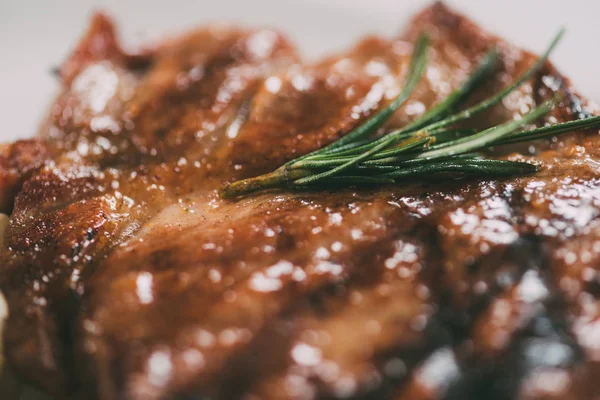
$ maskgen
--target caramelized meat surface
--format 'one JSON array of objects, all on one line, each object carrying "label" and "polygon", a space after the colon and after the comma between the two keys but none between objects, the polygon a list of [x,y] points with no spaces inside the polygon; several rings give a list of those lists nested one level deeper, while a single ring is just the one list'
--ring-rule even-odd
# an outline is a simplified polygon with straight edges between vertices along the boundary
[{"label": "caramelized meat surface", "polygon": [[[432,184],[414,183],[377,188],[298,192],[271,191],[233,200],[221,200],[216,192],[225,183],[273,170],[284,162],[334,141],[374,113],[401,90],[408,67],[413,42],[423,30],[431,35],[430,63],[414,94],[387,125],[391,128],[405,125],[444,98],[465,79],[489,48],[498,45],[502,61],[492,80],[471,97],[472,102],[507,85],[536,61],[534,56],[500,40],[439,3],[418,14],[398,39],[367,38],[348,51],[314,64],[302,64],[294,47],[279,32],[214,27],[198,30],[133,56],[121,50],[109,20],[100,14],[61,71],[64,86],[36,140],[0,147],[0,207],[11,214],[1,254],[0,284],[11,310],[4,334],[7,363],[20,377],[59,398],[111,400],[216,399],[312,400],[321,399],[594,399],[600,391],[600,139],[598,132],[575,132],[523,146],[497,148],[493,156],[532,162],[542,167],[535,175],[499,181],[456,180]],[[561,107],[539,124],[576,119],[597,109],[577,96],[568,82],[549,63],[544,71],[473,123],[479,129],[522,115],[559,90],[565,96]]]}]

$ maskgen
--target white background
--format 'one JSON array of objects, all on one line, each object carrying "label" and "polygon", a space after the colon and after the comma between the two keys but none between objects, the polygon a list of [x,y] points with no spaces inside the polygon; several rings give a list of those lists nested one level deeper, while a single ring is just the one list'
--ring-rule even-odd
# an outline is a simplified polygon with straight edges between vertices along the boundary
[{"label": "white background", "polygon": [[[130,45],[158,38],[167,33],[175,33],[197,25],[212,22],[230,22],[253,26],[269,26],[287,32],[307,57],[314,58],[331,51],[339,51],[367,33],[393,34],[400,31],[410,15],[432,2],[427,0],[123,0],[0,0],[0,141],[33,135],[40,120],[58,87],[49,72],[51,67],[59,64],[85,28],[90,14],[94,9],[103,9],[116,17],[125,42]],[[597,50],[600,37],[600,0],[446,0],[449,4],[478,21],[486,28],[524,47],[538,51],[542,49],[557,29],[564,24],[568,29],[568,33],[552,60],[572,79],[583,94],[600,102],[600,81],[597,77],[600,66],[600,56]]]}]

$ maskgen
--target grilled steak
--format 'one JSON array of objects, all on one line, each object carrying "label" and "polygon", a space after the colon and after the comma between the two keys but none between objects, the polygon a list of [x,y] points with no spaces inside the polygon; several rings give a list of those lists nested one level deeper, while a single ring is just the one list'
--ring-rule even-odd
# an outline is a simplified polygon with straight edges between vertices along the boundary
[{"label": "grilled steak", "polygon": [[[277,32],[209,27],[166,42],[137,55],[121,50],[110,21],[100,14],[61,71],[63,88],[37,138],[0,148],[0,207],[11,215],[1,255],[1,286],[11,310],[3,336],[8,366],[22,378],[58,398],[111,399],[411,399],[594,399],[600,392],[600,138],[598,132],[576,132],[526,145],[497,148],[493,156],[532,162],[542,167],[536,175],[496,181],[450,180],[434,184],[414,183],[365,189],[334,189],[316,192],[271,191],[234,200],[221,200],[216,192],[225,183],[271,171],[288,160],[321,147],[344,135],[388,102],[402,87],[414,41],[423,30],[431,34],[430,62],[417,90],[387,125],[391,128],[406,124],[443,99],[467,77],[487,50],[497,44],[503,60],[493,79],[468,100],[473,102],[505,86],[533,63],[536,57],[500,40],[438,3],[418,14],[398,39],[370,37],[346,52],[313,64],[301,64],[293,46]],[[562,105],[541,123],[574,120],[597,110],[574,92],[569,82],[548,63],[543,72],[473,123],[479,129],[519,116],[558,91],[564,95]]]}]

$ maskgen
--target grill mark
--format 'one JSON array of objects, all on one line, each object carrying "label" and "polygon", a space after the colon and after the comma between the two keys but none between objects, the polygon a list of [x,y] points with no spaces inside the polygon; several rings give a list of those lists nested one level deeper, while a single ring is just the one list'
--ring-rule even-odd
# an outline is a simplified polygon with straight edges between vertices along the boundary
[{"label": "grill mark", "polygon": [[[474,321],[488,308],[492,301],[509,288],[523,283],[523,278],[527,272],[535,272],[539,274],[550,295],[547,299],[536,301],[535,312],[526,317],[527,322],[512,335],[508,349],[497,358],[490,360],[472,353],[460,359],[460,374],[442,397],[446,400],[470,399],[474,400],[484,398],[499,400],[516,398],[522,388],[521,384],[539,370],[545,368],[555,368],[570,371],[584,362],[583,351],[572,335],[567,312],[567,300],[551,278],[552,273],[549,268],[547,243],[540,236],[526,235],[520,237],[519,241],[509,247],[508,260],[513,260],[518,263],[518,269],[514,271],[510,279],[497,279],[497,283],[503,283],[495,286],[492,292],[471,309]],[[554,363],[543,354],[532,354],[538,348],[553,346],[563,348],[568,355],[565,359]],[[520,206],[520,195],[513,198],[511,209],[515,211],[517,221],[521,224],[523,219]],[[463,338],[466,342],[472,337],[467,333]]]},{"label": "grill mark", "polygon": [[[510,268],[499,276],[494,276],[490,290],[485,295],[475,296],[475,300],[465,307],[453,305],[454,293],[444,286],[443,279],[445,269],[441,266],[445,256],[439,244],[441,238],[437,230],[437,216],[425,220],[413,233],[418,229],[425,230],[430,234],[423,236],[429,238],[426,254],[432,258],[422,272],[423,276],[429,275],[429,282],[440,282],[437,286],[438,310],[430,321],[424,332],[429,345],[423,349],[417,350],[418,356],[413,358],[407,366],[407,374],[404,379],[396,380],[386,380],[375,390],[361,395],[352,397],[352,400],[383,399],[390,398],[411,383],[406,379],[418,372],[421,363],[445,348],[449,351],[453,348],[460,353],[460,349],[470,337],[469,330],[479,315],[484,312],[488,305],[508,287],[518,281],[526,271],[524,268]],[[515,244],[509,245],[507,249],[499,249],[507,259],[522,260],[521,248],[530,246],[528,239],[519,239]],[[469,274],[474,274],[487,260],[483,259],[471,264]],[[392,350],[387,354],[379,354],[381,361],[391,359],[401,354]],[[506,192],[498,191],[504,194],[503,199],[510,203],[514,197],[510,191]],[[334,399],[326,396],[319,399]],[[465,361],[459,358],[460,364]]]},{"label": "grill mark", "polygon": [[[582,351],[563,324],[565,314],[559,299],[554,299],[540,305],[536,314],[532,316],[524,328],[519,330],[511,341],[508,350],[492,361],[474,358],[467,360],[461,371],[462,375],[450,388],[443,398],[447,400],[462,399],[478,399],[485,398],[501,400],[506,399],[520,398],[521,391],[523,382],[537,372],[546,368],[560,369],[568,371],[583,363]],[[547,353],[539,353],[545,349],[551,352],[551,347],[562,349],[564,357],[558,360],[549,358]]]},{"label": "grill mark", "polygon": [[[297,337],[300,327],[294,317],[301,313],[301,309],[307,309],[319,319],[333,318],[344,310],[344,306],[332,309],[326,305],[331,300],[347,305],[350,301],[349,293],[358,288],[372,288],[381,283],[381,274],[385,269],[380,262],[377,269],[369,268],[368,275],[363,275],[361,268],[356,268],[346,281],[331,284],[296,299],[261,331],[251,345],[228,363],[236,369],[236,373],[225,377],[221,394],[215,398],[230,399],[239,399],[251,388],[253,383],[258,382],[273,374],[281,371],[281,363],[290,366],[282,357],[275,357],[280,361],[270,360],[275,364],[263,371],[256,370],[256,355],[275,352],[281,355],[288,355],[292,343]],[[439,314],[434,314],[421,334],[427,338],[417,347],[408,347],[398,344],[390,346],[385,351],[375,354],[371,360],[381,374],[381,383],[366,391],[347,398],[354,400],[381,399],[388,398],[399,384],[404,381],[414,367],[428,355],[438,349],[451,343],[451,334],[442,323]],[[427,244],[426,255],[438,258],[440,252],[430,251],[436,248],[436,241],[430,223],[419,223],[407,234],[393,235],[394,239],[418,239],[419,243]],[[392,359],[401,359],[405,364],[407,372],[401,377],[390,377],[383,373],[383,366]],[[421,274],[432,278],[441,272],[439,260],[420,259],[420,263],[424,266]],[[314,379],[309,379],[319,394],[317,398],[326,400],[338,398],[331,395],[330,390]],[[283,321],[288,321],[285,325],[297,333],[287,332],[283,336],[276,326]],[[359,261],[359,265],[373,265],[368,259]],[[228,382],[246,382],[240,386],[232,387]],[[273,343],[279,343],[273,338],[286,339],[281,343],[273,348]],[[431,306],[437,307],[435,300]],[[382,254],[381,250],[372,252]]]},{"label": "grill mark", "polygon": [[[478,319],[490,306],[496,299],[516,285],[527,271],[537,265],[539,258],[535,257],[527,257],[537,254],[537,246],[534,238],[521,236],[514,242],[506,246],[496,245],[491,251],[468,264],[464,265],[465,272],[461,282],[470,285],[474,285],[476,279],[483,279],[488,289],[481,293],[477,293],[473,286],[467,287],[468,299],[466,303],[462,300],[465,294],[458,295],[457,291],[460,287],[460,283],[446,285],[445,300],[440,302],[440,320],[445,330],[449,332],[452,339],[447,351],[451,351],[455,354],[459,374],[455,376],[449,376],[442,381],[443,386],[434,389],[440,392],[438,396],[453,396],[454,390],[459,394],[466,391],[464,382],[469,380],[469,370],[467,365],[471,351],[469,343],[472,337],[472,331]],[[506,203],[506,208],[511,211],[509,220],[516,230],[518,226],[519,212],[515,206],[519,198],[519,193],[500,184],[494,190],[499,200]],[[400,393],[400,399],[408,398],[412,400],[410,393],[415,390],[419,393],[418,387],[423,365],[414,369],[412,379],[404,385],[397,388],[396,393]],[[468,208],[468,203],[459,205],[463,208]],[[481,373],[480,368],[474,368],[475,373]],[[440,217],[433,217],[434,223]],[[435,353],[431,353],[430,357],[435,357]],[[442,351],[442,346],[436,350]],[[474,378],[475,383],[480,382]]]},{"label": "grill mark", "polygon": [[[382,271],[381,265],[376,269],[369,268],[368,278],[361,274],[360,268],[354,268],[347,280],[329,284],[298,297],[277,316],[276,315],[263,331],[257,335],[251,346],[228,364],[233,365],[243,365],[243,361],[255,360],[255,357],[248,357],[248,354],[260,354],[264,352],[258,349],[264,346],[263,350],[274,351],[271,347],[273,342],[272,337],[282,337],[276,325],[287,319],[294,329],[294,316],[303,309],[307,309],[319,319],[333,318],[345,308],[339,307],[333,309],[325,303],[333,299],[338,302],[347,304],[350,291],[358,287],[363,288],[373,287],[381,282],[379,276]],[[245,389],[250,389],[252,384],[273,373],[281,370],[281,365],[277,364],[265,372],[254,370],[255,365],[248,365],[239,369],[238,374],[224,379],[223,395],[218,398],[226,399],[237,399],[245,394]],[[290,347],[298,332],[294,333],[288,332],[286,346],[282,346],[282,354],[288,355]],[[247,386],[236,387],[232,392],[228,382],[245,382]],[[358,260],[357,265],[373,265],[372,260],[366,259]],[[389,357],[397,357],[399,352],[391,351]],[[249,371],[259,372],[258,376],[248,375]],[[389,243],[389,237],[381,242]],[[381,250],[371,252],[381,254]],[[388,357],[382,354],[382,360]],[[315,386],[319,386],[319,382],[314,382]],[[414,355],[415,360],[418,360],[418,355]],[[325,388],[321,387],[320,391],[324,392]],[[431,329],[426,332],[432,334]],[[321,395],[319,398],[327,399]]]}]

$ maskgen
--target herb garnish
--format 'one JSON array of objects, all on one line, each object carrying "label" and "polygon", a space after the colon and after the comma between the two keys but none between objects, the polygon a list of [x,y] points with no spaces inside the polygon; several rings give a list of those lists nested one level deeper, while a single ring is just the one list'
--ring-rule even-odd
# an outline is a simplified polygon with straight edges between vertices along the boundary
[{"label": "herb garnish", "polygon": [[513,83],[500,92],[460,112],[451,113],[458,104],[492,74],[498,60],[498,50],[493,49],[485,55],[479,66],[459,88],[455,90],[443,101],[426,112],[415,121],[402,128],[374,137],[376,133],[398,108],[408,99],[424,72],[427,62],[428,36],[422,34],[415,44],[411,63],[404,88],[390,104],[340,139],[316,151],[288,162],[273,172],[230,184],[221,190],[221,197],[230,198],[271,188],[304,189],[330,183],[346,185],[393,183],[412,178],[430,178],[440,174],[471,175],[486,178],[496,178],[537,172],[537,166],[527,163],[483,158],[475,152],[493,146],[539,139],[574,130],[600,126],[600,116],[551,125],[527,131],[517,131],[523,126],[534,122],[554,109],[559,100],[558,96],[550,99],[521,117],[481,131],[462,129],[454,127],[457,122],[463,121],[497,104],[522,84],[543,68],[550,54],[565,33],[562,29],[552,41],[548,48],[529,69]]}]

